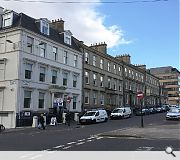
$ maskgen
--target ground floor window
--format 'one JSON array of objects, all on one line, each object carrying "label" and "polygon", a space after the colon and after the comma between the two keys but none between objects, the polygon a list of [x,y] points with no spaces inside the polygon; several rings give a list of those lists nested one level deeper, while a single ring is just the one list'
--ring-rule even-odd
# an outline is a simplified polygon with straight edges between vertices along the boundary
[{"label": "ground floor window", "polygon": [[75,96],[73,96],[73,109],[76,109],[77,103],[77,97]]},{"label": "ground floor window", "polygon": [[39,104],[38,108],[44,108],[44,96],[45,94],[41,92],[39,92]]},{"label": "ground floor window", "polygon": [[85,104],[89,104],[89,92],[85,92]]},{"label": "ground floor window", "polygon": [[100,97],[100,104],[103,105],[104,105],[104,94],[101,94]]},{"label": "ground floor window", "polygon": [[24,93],[24,108],[30,108],[31,98],[31,91],[29,91],[25,90]]}]

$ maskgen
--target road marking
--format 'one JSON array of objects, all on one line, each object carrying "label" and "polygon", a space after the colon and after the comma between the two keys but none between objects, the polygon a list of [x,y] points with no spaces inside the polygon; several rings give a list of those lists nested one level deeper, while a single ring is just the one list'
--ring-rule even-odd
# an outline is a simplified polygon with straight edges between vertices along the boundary
[{"label": "road marking", "polygon": [[30,159],[35,159],[43,156],[40,154],[38,155],[37,155],[33,157],[29,158]]},{"label": "road marking", "polygon": [[102,137],[97,137],[96,139],[98,140],[104,138]]},{"label": "road marking", "polygon": [[92,140],[87,140],[87,142],[90,142],[94,140]]},{"label": "road marking", "polygon": [[77,142],[68,142],[70,143],[66,143],[69,144],[73,144]]},{"label": "road marking", "polygon": [[103,138],[105,138],[114,139],[119,137],[115,137],[107,136]]},{"label": "road marking", "polygon": [[73,146],[69,146],[62,148],[63,149],[67,149],[72,147]]},{"label": "road marking", "polygon": [[60,146],[52,147],[56,149],[63,147],[65,146],[63,145],[58,145]]},{"label": "road marking", "polygon": [[82,140],[78,140],[78,142],[85,141],[87,139],[80,139]]},{"label": "road marking", "polygon": [[81,142],[79,143],[75,144],[77,145],[81,145],[85,143],[86,142]]},{"label": "road marking", "polygon": [[92,139],[98,137],[96,136],[92,136],[86,139],[89,139],[87,140]]}]

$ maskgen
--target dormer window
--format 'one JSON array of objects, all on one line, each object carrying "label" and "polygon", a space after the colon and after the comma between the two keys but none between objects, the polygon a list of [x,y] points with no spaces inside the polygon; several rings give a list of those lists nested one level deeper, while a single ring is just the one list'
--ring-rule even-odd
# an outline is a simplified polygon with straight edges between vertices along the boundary
[{"label": "dormer window", "polygon": [[40,22],[40,27],[41,33],[46,34],[44,35],[49,35],[49,24],[47,19],[41,19]]},{"label": "dormer window", "polygon": [[65,30],[64,37],[64,43],[71,45],[71,40],[72,34],[68,29],[66,32]]},{"label": "dormer window", "polygon": [[5,11],[5,12],[3,16],[3,27],[7,27],[12,25],[13,21],[13,12],[11,11]]}]

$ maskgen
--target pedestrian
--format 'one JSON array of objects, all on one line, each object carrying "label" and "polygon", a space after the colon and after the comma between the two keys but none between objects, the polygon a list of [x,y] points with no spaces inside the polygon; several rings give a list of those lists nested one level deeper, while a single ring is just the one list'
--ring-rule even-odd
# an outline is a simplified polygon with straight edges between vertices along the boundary
[{"label": "pedestrian", "polygon": [[70,125],[70,121],[71,117],[70,116],[70,112],[68,111],[65,116],[65,126],[67,123],[69,127]]},{"label": "pedestrian", "polygon": [[41,129],[41,127],[44,131],[45,129],[44,123],[45,121],[42,113],[39,118],[39,124],[38,128]]}]

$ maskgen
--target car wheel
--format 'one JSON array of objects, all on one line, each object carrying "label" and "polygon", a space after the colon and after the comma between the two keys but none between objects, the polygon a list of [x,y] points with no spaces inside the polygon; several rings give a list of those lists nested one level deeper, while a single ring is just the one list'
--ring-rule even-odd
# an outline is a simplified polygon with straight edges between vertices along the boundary
[{"label": "car wheel", "polygon": [[109,121],[108,120],[107,116],[104,121],[105,122]]}]

